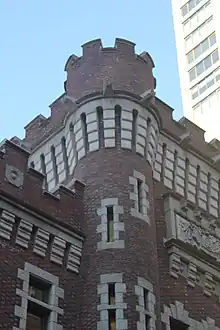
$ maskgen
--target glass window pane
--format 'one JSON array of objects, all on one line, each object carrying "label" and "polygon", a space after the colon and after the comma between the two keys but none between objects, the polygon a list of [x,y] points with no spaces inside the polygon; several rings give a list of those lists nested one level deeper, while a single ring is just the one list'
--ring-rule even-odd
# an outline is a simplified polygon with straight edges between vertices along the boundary
[{"label": "glass window pane", "polygon": [[189,73],[189,75],[190,81],[194,80],[196,78],[195,69],[194,67]]},{"label": "glass window pane", "polygon": [[210,55],[204,59],[204,67],[206,71],[209,67],[211,67],[212,64],[211,57]]},{"label": "glass window pane", "polygon": [[208,38],[204,40],[201,45],[202,47],[201,46],[202,49],[202,53],[206,51],[209,47],[209,43]]},{"label": "glass window pane", "polygon": [[207,88],[209,88],[214,85],[215,79],[214,81],[214,76],[213,78],[207,81]]},{"label": "glass window pane", "polygon": [[216,42],[216,35],[214,34],[213,33],[210,37],[210,46],[214,45]]},{"label": "glass window pane", "polygon": [[197,58],[201,55],[202,51],[201,49],[201,45],[199,45],[195,48],[194,52],[195,54],[195,58]]},{"label": "glass window pane", "polygon": [[217,50],[212,54],[212,58],[213,64],[217,62],[219,59],[219,57],[218,50]]},{"label": "glass window pane", "polygon": [[187,3],[186,5],[182,7],[181,12],[182,10],[182,16],[185,16],[187,14],[188,10]]},{"label": "glass window pane", "polygon": [[203,63],[204,62],[200,62],[196,67],[196,71],[197,75],[198,75],[202,74],[204,70]]},{"label": "glass window pane", "polygon": [[193,56],[193,51],[191,51],[191,52],[187,54],[187,59],[189,65],[194,59]]}]

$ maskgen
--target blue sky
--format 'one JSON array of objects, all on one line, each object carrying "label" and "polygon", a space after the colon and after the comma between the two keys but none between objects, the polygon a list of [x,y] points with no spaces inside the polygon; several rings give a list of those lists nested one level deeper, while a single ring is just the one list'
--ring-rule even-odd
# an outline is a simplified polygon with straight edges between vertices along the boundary
[{"label": "blue sky", "polygon": [[81,55],[81,45],[87,41],[97,38],[102,38],[103,46],[113,46],[115,37],[128,39],[136,43],[136,51],[139,53],[145,50],[149,52],[153,58],[156,66],[154,73],[157,79],[157,96],[163,100],[175,109],[174,116],[176,120],[182,116],[181,101],[174,35],[170,0],[153,1],[149,0],[138,0],[134,1],[122,0],[118,1],[114,0],[110,1],[95,0],[91,1],[55,0],[0,0],[0,106],[1,122],[0,139],[16,135],[23,138],[25,125],[40,113],[46,116],[50,115],[49,106],[63,91],[63,83],[65,78],[64,65],[70,54]]}]

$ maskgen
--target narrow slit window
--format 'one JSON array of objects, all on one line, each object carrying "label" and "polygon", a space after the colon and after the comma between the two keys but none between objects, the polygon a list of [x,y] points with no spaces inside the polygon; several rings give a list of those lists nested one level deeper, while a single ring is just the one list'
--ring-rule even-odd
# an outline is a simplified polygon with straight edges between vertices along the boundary
[{"label": "narrow slit window", "polygon": [[116,330],[116,310],[108,310],[109,326],[109,330]]},{"label": "narrow slit window", "polygon": [[104,130],[103,113],[103,108],[99,106],[99,107],[96,108],[97,113],[98,125],[99,139],[99,143],[100,147],[104,147]]},{"label": "narrow slit window", "polygon": [[144,288],[143,290],[144,298],[144,309],[147,310],[148,310],[148,290]]},{"label": "narrow slit window", "polygon": [[46,171],[46,167],[45,158],[44,154],[41,154],[40,158],[41,164],[41,169],[42,173],[45,175],[44,184],[46,190],[48,187],[47,180]]},{"label": "narrow slit window", "polygon": [[72,122],[69,127],[70,134],[72,142],[73,153],[75,157],[77,163],[78,157],[76,149],[76,143],[75,139],[74,126]]},{"label": "narrow slit window", "polygon": [[145,317],[145,328],[146,330],[150,330],[150,316],[146,314]]},{"label": "narrow slit window", "polygon": [[108,208],[107,206],[107,241],[109,242],[113,242],[114,240],[114,219],[113,210],[113,206],[109,206]]},{"label": "narrow slit window", "polygon": [[115,305],[115,283],[109,283],[108,288],[109,304],[110,305]]},{"label": "narrow slit window", "polygon": [[138,206],[137,204],[138,208],[138,212],[142,213],[142,184],[143,184],[141,180],[137,179],[137,193],[138,197],[137,195],[138,201]]},{"label": "narrow slit window", "polygon": [[189,173],[189,160],[190,159],[186,158],[185,165],[185,176],[184,189],[185,191],[184,192],[185,198],[187,201],[188,197],[188,189]]},{"label": "narrow slit window", "polygon": [[135,109],[133,109],[132,116],[133,114],[132,129],[132,143],[133,147],[136,147],[136,143],[137,129],[137,123],[138,111]]},{"label": "narrow slit window", "polygon": [[88,152],[88,137],[87,130],[86,115],[85,113],[82,113],[81,116],[82,129],[84,141],[84,144],[85,152]]},{"label": "narrow slit window", "polygon": [[115,132],[116,138],[116,142],[119,146],[121,143],[121,107],[120,105],[116,105],[115,108]]},{"label": "narrow slit window", "polygon": [[196,169],[196,203],[198,206],[199,202],[200,188],[200,174],[201,170],[199,164]]},{"label": "narrow slit window", "polygon": [[170,330],[177,330],[175,329],[182,330],[187,330],[189,328],[188,325],[187,325],[180,321],[172,318],[170,318]]},{"label": "narrow slit window", "polygon": [[54,176],[55,180],[55,184],[59,183],[58,182],[58,174],[56,161],[55,148],[53,145],[51,148],[51,157],[53,168]]},{"label": "narrow slit window", "polygon": [[66,175],[67,178],[69,175],[69,169],[68,158],[67,154],[66,141],[65,137],[63,137],[61,141],[62,147],[63,158],[64,164]]}]

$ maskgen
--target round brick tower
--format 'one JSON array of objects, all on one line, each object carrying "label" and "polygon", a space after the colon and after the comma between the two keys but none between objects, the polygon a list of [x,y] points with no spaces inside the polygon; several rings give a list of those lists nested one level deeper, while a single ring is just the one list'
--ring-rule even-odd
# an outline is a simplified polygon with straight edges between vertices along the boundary
[{"label": "round brick tower", "polygon": [[76,165],[74,173],[75,178],[85,183],[84,199],[85,203],[85,217],[82,222],[86,237],[81,260],[79,293],[81,300],[79,307],[78,329],[84,330],[143,329],[156,329],[155,318],[158,299],[158,270],[156,246],[156,234],[154,216],[153,185],[152,168],[155,156],[159,131],[159,118],[153,107],[155,80],[152,72],[154,64],[147,52],[136,56],[134,49],[134,44],[126,40],[116,39],[115,48],[103,48],[100,40],[91,41],[83,46],[83,55],[80,59],[72,55],[66,63],[67,79],[65,86],[67,96],[77,99],[78,108],[66,121],[66,127],[70,129],[74,143],[73,161]]}]

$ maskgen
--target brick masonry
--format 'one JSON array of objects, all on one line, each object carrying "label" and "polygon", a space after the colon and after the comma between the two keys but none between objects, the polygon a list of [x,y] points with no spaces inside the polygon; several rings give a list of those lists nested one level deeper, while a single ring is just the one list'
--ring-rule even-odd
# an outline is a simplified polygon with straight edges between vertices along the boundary
[{"label": "brick masonry", "polygon": [[[15,310],[14,306],[22,306],[22,292],[24,283],[18,276],[27,263],[41,271],[57,278],[65,299],[59,297],[56,311],[51,309],[58,321],[51,320],[50,325],[56,329],[108,330],[108,311],[110,307],[116,310],[116,330],[131,329],[146,330],[146,315],[149,329],[170,329],[173,320],[185,323],[192,329],[220,329],[220,267],[219,262],[220,246],[219,209],[220,195],[220,169],[219,164],[220,144],[217,140],[207,144],[204,140],[204,132],[185,118],[177,122],[172,119],[172,109],[154,96],[155,82],[152,72],[154,65],[149,53],[134,54],[134,43],[116,38],[116,47],[104,49],[99,39],[83,45],[83,57],[72,55],[66,63],[67,80],[64,93],[51,106],[51,115],[48,119],[40,115],[26,126],[26,138],[22,141],[16,137],[0,144],[0,280],[3,284],[0,296],[0,327],[6,330],[19,329],[25,330],[25,317],[20,324],[20,309]],[[114,241],[106,243],[106,206],[113,206],[114,227]],[[115,306],[106,305],[108,280],[115,283]],[[148,291],[147,306],[144,305],[144,288]]]}]

